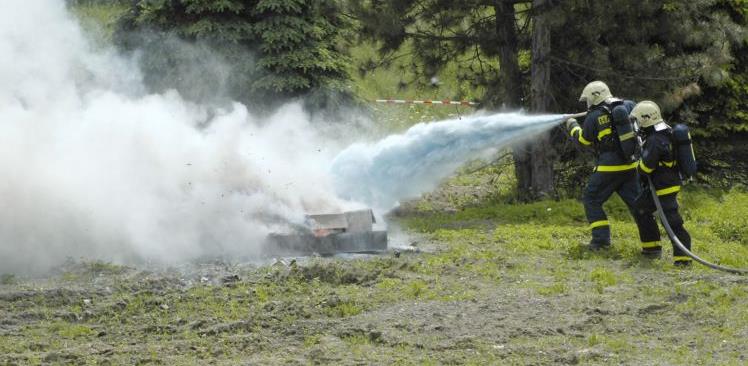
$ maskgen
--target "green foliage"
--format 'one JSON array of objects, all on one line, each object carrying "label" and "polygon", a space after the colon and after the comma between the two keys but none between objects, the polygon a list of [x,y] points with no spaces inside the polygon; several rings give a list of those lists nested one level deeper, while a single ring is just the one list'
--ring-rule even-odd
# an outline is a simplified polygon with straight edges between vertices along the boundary
[{"label": "green foliage", "polygon": [[14,274],[10,274],[6,273],[1,275],[0,276],[0,284],[3,285],[12,285],[16,283],[16,278]]},{"label": "green foliage", "polygon": [[[580,109],[577,99],[584,85],[591,80],[605,80],[616,95],[637,100],[654,100],[661,105],[668,122],[689,124],[698,146],[706,138],[723,136],[746,130],[748,120],[744,112],[748,107],[747,77],[745,1],[704,0],[683,2],[675,1],[622,1],[613,6],[606,3],[580,0],[561,2],[551,10],[555,31],[564,37],[552,37],[554,71],[552,77],[553,91],[560,110],[568,111]],[[714,149],[696,149],[704,175],[698,178],[703,183],[722,187],[740,182],[748,168],[733,153],[732,147],[739,147],[743,142],[734,140],[727,142],[721,137],[717,142],[719,153]],[[558,183],[564,190],[571,191],[584,181],[578,173],[583,170],[580,161],[589,161],[590,157],[569,144],[561,147],[562,164]],[[719,161],[729,161],[728,165],[720,165]]]},{"label": "green foliage", "polygon": [[[460,71],[461,60],[451,61],[434,75],[425,76],[419,67],[413,67],[412,46],[409,42],[396,51],[389,52],[384,56],[377,51],[377,43],[364,41],[350,48],[352,61],[349,66],[349,74],[352,75],[354,91],[360,98],[370,102],[370,110],[377,123],[378,130],[383,133],[390,133],[404,130],[417,123],[457,118],[474,112],[474,107],[456,106],[445,107],[440,106],[374,104],[374,100],[383,98],[404,99],[422,99],[441,100],[445,98],[452,100],[478,100],[484,95],[484,89],[465,80],[458,80],[456,76]],[[433,84],[431,77],[436,77]]]},{"label": "green foliage", "polygon": [[83,325],[66,323],[67,322],[55,322],[49,326],[50,331],[55,332],[59,337],[66,338],[73,338],[86,337],[95,334],[94,330],[87,326]]},{"label": "green foliage", "polygon": [[[309,2],[294,0],[267,0],[251,1],[227,0],[217,1],[195,0],[173,0],[169,1],[135,1],[128,15],[121,20],[116,39],[127,49],[144,49],[142,62],[149,84],[157,90],[162,90],[176,85],[181,92],[194,99],[202,99],[221,91],[248,104],[261,106],[305,95],[320,107],[326,107],[347,98],[348,60],[339,34],[348,26],[344,21],[337,2],[332,0]],[[195,94],[193,89],[206,90]],[[221,70],[220,65],[225,65],[228,70]]]},{"label": "green foliage", "polygon": [[452,69],[454,77],[453,82],[464,87],[456,88],[454,94],[448,96],[455,99],[473,96],[494,98],[499,91],[496,87],[500,83],[495,26],[494,6],[485,2],[474,0],[458,2],[431,1],[371,1],[351,2],[352,12],[357,15],[361,28],[361,36],[365,39],[375,40],[385,59],[404,52],[410,55],[411,62],[406,63],[408,74],[412,73],[419,82],[427,85],[433,77],[448,69]]},{"label": "green foliage", "polygon": [[128,268],[124,266],[119,265],[108,262],[100,261],[92,261],[83,263],[84,271],[93,275],[113,275],[120,274],[126,272]]},{"label": "green foliage", "polygon": [[[574,200],[563,200],[561,201],[545,201],[526,204],[514,204],[498,202],[485,202],[484,204],[472,207],[467,207],[454,213],[434,212],[424,212],[406,219],[405,223],[411,228],[420,231],[431,232],[446,225],[454,225],[458,223],[465,225],[472,225],[489,220],[494,223],[509,224],[534,224],[549,223],[560,224],[581,223],[585,222],[584,213],[580,203]],[[615,207],[613,217],[619,219],[621,210],[619,206],[624,205],[615,200],[605,207]]]},{"label": "green foliage", "polygon": [[[748,195],[740,190],[736,189],[716,199],[711,197],[705,193],[697,193],[694,197],[690,197],[685,204],[687,216],[702,226],[707,228],[723,242],[736,242],[748,247]],[[689,208],[689,205],[696,205],[698,209]]]},{"label": "green foliage", "polygon": [[[669,120],[692,124],[695,136],[723,136],[728,133],[748,131],[748,89],[746,39],[746,2],[741,0],[705,0],[682,2],[663,0],[638,1],[628,0],[611,5],[600,1],[575,0],[551,3],[542,9],[533,9],[529,1],[516,2],[514,7],[518,37],[513,47],[517,54],[524,106],[530,106],[529,74],[533,62],[531,48],[534,15],[547,14],[551,30],[551,84],[553,100],[550,110],[568,112],[580,110],[577,100],[582,87],[589,81],[600,79],[607,81],[616,95],[637,100],[649,99],[660,102]],[[458,83],[466,81],[476,90],[481,90],[484,106],[497,107],[507,102],[504,87],[507,81],[498,77],[501,69],[498,59],[499,46],[504,45],[497,34],[497,9],[494,4],[478,1],[459,2],[386,0],[357,2],[353,9],[360,19],[363,36],[377,40],[383,55],[413,54],[401,62],[422,81],[455,64],[459,70],[454,76]],[[586,176],[582,162],[590,161],[590,156],[563,142],[568,138],[562,133],[554,133],[554,140],[563,162],[556,164],[558,193],[562,196],[576,195]],[[731,185],[738,181],[741,176],[727,180]],[[703,165],[715,167],[710,161]],[[740,165],[737,170],[748,171]]]},{"label": "green foliage", "polygon": [[569,287],[565,283],[557,282],[549,286],[537,286],[536,291],[540,294],[546,296],[553,296],[558,295],[565,294],[569,291]]},{"label": "green foliage", "polygon": [[578,85],[580,91],[586,82],[603,78],[611,87],[614,94],[637,99],[655,99],[669,112],[681,106],[684,100],[699,93],[699,88],[691,83],[696,82],[700,85],[718,85],[725,81],[723,69],[731,64],[733,52],[737,50],[746,35],[744,27],[725,14],[719,0],[704,0],[684,2],[658,1],[626,1],[610,6],[606,2],[566,1],[551,10],[557,29],[563,31],[564,37],[553,37],[554,60],[558,72],[554,74],[554,93],[562,97],[561,104],[568,107],[576,105],[579,92],[569,93],[570,85]]},{"label": "green foliage", "polygon": [[589,278],[593,283],[598,293],[602,293],[605,288],[616,285],[617,281],[614,273],[608,269],[601,267],[597,267],[590,273]]},{"label": "green foliage", "polygon": [[363,310],[363,308],[355,303],[350,301],[341,302],[332,307],[328,308],[326,311],[326,315],[333,317],[347,317],[354,316],[360,314]]},{"label": "green foliage", "polygon": [[128,8],[124,1],[77,0],[79,1],[71,1],[69,4],[72,11],[81,21],[82,26],[89,32],[93,39],[108,44],[110,42],[117,23],[121,17],[125,14]]},{"label": "green foliage", "polygon": [[735,48],[733,62],[721,70],[725,77],[724,82],[716,85],[708,85],[703,88],[703,95],[690,104],[686,111],[691,113],[683,113],[682,118],[697,123],[699,128],[694,131],[697,136],[709,138],[725,138],[732,134],[739,133],[745,135],[748,131],[748,87],[748,35],[745,30],[748,25],[748,3],[744,0],[723,0],[717,2],[716,7],[723,12],[726,19],[739,25],[743,28],[742,35],[730,40],[730,44]]},{"label": "green foliage", "polygon": [[[641,1],[630,0],[611,6],[607,3],[579,0],[555,3],[534,13],[529,1],[517,2],[514,9],[517,20],[518,41],[515,46],[521,70],[528,71],[531,63],[530,42],[533,16],[542,12],[550,12],[552,35],[552,82],[557,102],[553,109],[572,111],[577,107],[578,92],[569,89],[577,84],[580,91],[586,82],[597,79],[607,80],[618,94],[637,98],[658,99],[672,112],[686,99],[699,91],[690,84],[696,80],[702,85],[721,85],[725,80],[723,70],[733,64],[733,54],[741,55],[740,48],[745,40],[745,4],[741,1],[707,0],[676,2],[663,0]],[[486,98],[494,98],[501,80],[496,78],[499,66],[496,59],[499,43],[496,27],[497,17],[495,6],[484,2],[400,1],[391,0],[357,2],[353,9],[360,19],[363,35],[380,41],[382,52],[392,52],[403,47],[413,51],[414,69],[431,76],[451,62],[469,55],[460,65],[461,72],[456,75],[458,80],[470,80],[476,86],[487,88]],[[523,94],[530,92],[525,86]]]},{"label": "green foliage", "polygon": [[[106,263],[77,265],[82,273],[100,273],[97,282],[66,283],[55,289],[58,278],[18,280],[21,291],[6,291],[0,302],[0,312],[14,330],[0,334],[0,363],[21,364],[73,363],[88,364],[163,363],[173,365],[192,365],[197,360],[211,360],[219,364],[355,363],[372,364],[656,364],[741,364],[746,355],[740,337],[748,328],[748,299],[744,279],[695,265],[688,269],[676,269],[669,262],[670,250],[667,244],[662,261],[641,258],[635,225],[618,211],[620,203],[614,202],[613,247],[606,254],[578,250],[590,235],[581,217],[565,218],[566,213],[512,219],[487,209],[471,211],[468,222],[443,221],[430,232],[412,236],[424,244],[420,253],[404,251],[398,256],[388,254],[361,259],[319,258],[303,260],[293,265],[241,269],[239,281],[218,285],[206,284],[186,285],[183,273],[109,271]],[[748,193],[738,190],[726,192],[688,188],[681,196],[682,211],[694,239],[694,250],[706,258],[739,267],[748,267],[748,248],[720,230],[748,215]],[[561,205],[580,208],[581,203],[569,201],[537,203],[555,211]],[[655,332],[642,332],[641,322],[653,325]],[[513,213],[513,205],[489,203]],[[532,211],[535,205],[516,205]],[[106,347],[91,353],[92,346]],[[43,279],[44,289],[35,289]],[[84,306],[85,297],[94,300]]]}]

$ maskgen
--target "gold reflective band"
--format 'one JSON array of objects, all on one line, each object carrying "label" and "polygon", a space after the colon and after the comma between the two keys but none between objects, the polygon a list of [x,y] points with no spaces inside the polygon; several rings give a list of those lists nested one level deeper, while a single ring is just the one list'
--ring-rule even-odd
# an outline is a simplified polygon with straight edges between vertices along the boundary
[{"label": "gold reflective band", "polygon": [[587,140],[583,137],[581,131],[578,139],[580,143],[587,146],[592,144],[593,143]]},{"label": "gold reflective band", "polygon": [[661,246],[659,241],[655,241],[653,242],[643,242],[641,243],[641,247],[644,249],[656,248],[660,248]]},{"label": "gold reflective band", "polygon": [[[580,143],[584,145],[589,145],[592,143],[591,142],[585,139],[582,135],[582,129],[580,126],[576,126],[570,131],[570,135],[573,137],[577,138]],[[574,136],[578,131],[578,137]]]},{"label": "gold reflective band", "polygon": [[631,163],[633,164],[621,165],[611,165],[613,166],[605,165],[601,165],[597,166],[596,171],[601,172],[617,172],[629,170],[634,169],[636,169],[637,165],[637,163]]},{"label": "gold reflective band", "polygon": [[635,134],[634,132],[630,132],[619,136],[619,141],[624,141],[628,140],[632,138],[634,138]]},{"label": "gold reflective band", "polygon": [[602,138],[606,136],[611,134],[612,132],[611,128],[606,128],[599,132],[597,138],[599,139],[597,140],[602,140]]},{"label": "gold reflective band", "polygon": [[609,221],[607,220],[602,220],[600,221],[592,222],[590,225],[590,229],[594,229],[598,227],[609,226]]},{"label": "gold reflective band", "polygon": [[671,168],[676,165],[676,161],[664,162],[666,161],[662,161],[658,164],[669,168]]},{"label": "gold reflective band", "polygon": [[642,171],[643,171],[648,174],[653,172],[655,170],[648,167],[644,164],[643,160],[640,160],[638,164]]},{"label": "gold reflective band", "polygon": [[656,191],[656,195],[659,196],[661,196],[679,192],[681,189],[681,187],[679,186],[673,186],[671,187],[670,187],[662,189]]},{"label": "gold reflective band", "polygon": [[692,258],[687,256],[674,256],[673,259],[674,261],[679,262],[692,261]]}]

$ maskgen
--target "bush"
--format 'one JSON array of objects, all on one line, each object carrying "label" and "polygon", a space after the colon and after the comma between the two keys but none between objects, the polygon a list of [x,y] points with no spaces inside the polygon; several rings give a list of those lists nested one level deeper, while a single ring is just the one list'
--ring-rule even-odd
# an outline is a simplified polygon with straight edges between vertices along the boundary
[{"label": "bush", "polygon": [[723,196],[719,202],[715,202],[710,205],[704,210],[699,210],[699,215],[708,215],[708,218],[702,217],[707,223],[708,228],[723,241],[731,241],[740,243],[748,246],[748,194],[741,192],[737,190],[733,190]]}]

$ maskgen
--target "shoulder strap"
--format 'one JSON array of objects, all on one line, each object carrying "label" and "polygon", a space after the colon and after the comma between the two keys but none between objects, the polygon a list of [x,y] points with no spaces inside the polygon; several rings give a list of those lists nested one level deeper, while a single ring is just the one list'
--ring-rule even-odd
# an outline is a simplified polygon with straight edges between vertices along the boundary
[{"label": "shoulder strap", "polygon": [[596,109],[600,109],[607,113],[608,114],[612,114],[612,112],[615,107],[624,103],[624,100],[616,98],[608,98],[608,99],[596,106],[592,108],[592,110]]}]

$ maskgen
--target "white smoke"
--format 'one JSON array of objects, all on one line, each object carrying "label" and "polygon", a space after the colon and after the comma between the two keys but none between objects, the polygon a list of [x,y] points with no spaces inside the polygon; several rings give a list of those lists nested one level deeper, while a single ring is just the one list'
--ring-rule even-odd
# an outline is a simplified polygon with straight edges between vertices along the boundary
[{"label": "white smoke", "polygon": [[[0,0],[0,272],[39,272],[71,258],[101,259],[124,263],[148,261],[174,263],[204,256],[246,257],[257,255],[268,232],[287,230],[290,224],[303,222],[304,214],[360,208],[361,204],[338,198],[335,193],[387,211],[401,199],[410,198],[432,188],[467,160],[491,150],[525,140],[557,123],[561,116],[524,116],[520,114],[501,114],[416,126],[401,135],[392,135],[378,142],[353,144],[343,151],[340,141],[331,141],[330,135],[350,137],[350,131],[312,124],[299,104],[287,105],[268,117],[257,117],[237,102],[219,108],[188,102],[174,90],[158,94],[147,93],[135,60],[120,56],[110,48],[93,47],[61,0]],[[216,64],[218,74],[226,73],[226,65]]]},{"label": "white smoke", "polygon": [[127,262],[145,260],[179,261],[206,255],[254,255],[266,233],[283,227],[285,221],[301,221],[304,212],[340,209],[352,205],[335,197],[327,171],[333,150],[322,148],[331,144],[315,133],[301,107],[290,104],[261,122],[238,102],[217,111],[187,102],[174,91],[158,94],[146,94],[136,64],[110,50],[94,50],[61,0],[0,0],[0,273],[42,270],[73,256]]}]

